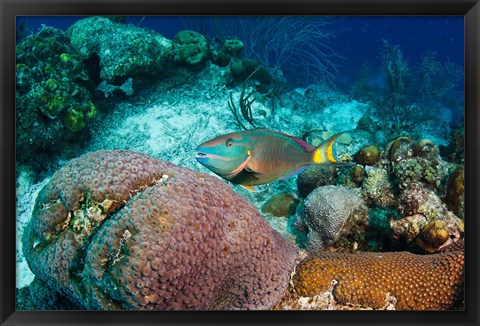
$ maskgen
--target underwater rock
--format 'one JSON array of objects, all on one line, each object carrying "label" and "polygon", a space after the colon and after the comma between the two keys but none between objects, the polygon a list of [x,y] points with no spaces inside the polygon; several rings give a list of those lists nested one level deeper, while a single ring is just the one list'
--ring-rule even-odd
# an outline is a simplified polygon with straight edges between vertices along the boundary
[{"label": "underwater rock", "polygon": [[140,74],[154,75],[162,72],[167,64],[172,60],[172,50],[171,41],[153,31],[128,24],[117,23],[105,17],[95,16],[80,20],[67,29],[67,33],[72,45],[84,60],[96,55],[99,59],[100,69],[100,77],[110,83],[115,83],[116,79],[124,79]]},{"label": "underwater rock", "polygon": [[376,145],[369,145],[362,147],[353,157],[354,162],[355,162],[362,165],[373,165],[377,164],[380,160],[380,155],[381,153],[379,149]]},{"label": "underwater rock", "polygon": [[463,302],[464,270],[464,254],[462,249],[429,255],[418,255],[406,252],[391,252],[379,253],[357,252],[353,253],[339,252],[330,253],[321,251],[309,254],[297,267],[292,284],[289,289],[290,297],[284,298],[277,307],[281,309],[288,306],[301,307],[305,309],[324,309],[329,306],[333,309],[360,308],[398,310],[444,310],[461,309]]},{"label": "underwater rock", "polygon": [[446,193],[446,202],[447,206],[454,214],[463,219],[464,217],[464,196],[465,192],[464,185],[464,166],[458,166],[455,170],[450,176],[448,180],[447,188]]},{"label": "underwater rock", "polygon": [[135,152],[103,150],[86,154],[71,161],[55,173],[50,181],[42,190],[37,198],[32,218],[23,235],[23,252],[32,272],[53,289],[84,309],[121,310],[236,309],[268,309],[278,302],[283,295],[297,255],[297,249],[270,226],[247,200],[237,194],[227,185],[216,178]]},{"label": "underwater rock", "polygon": [[205,36],[197,32],[189,30],[184,30],[179,32],[173,37],[172,41],[172,45],[173,59],[177,63],[187,64],[193,66],[203,63],[207,58],[209,51],[208,42]]},{"label": "underwater rock", "polygon": [[268,200],[261,208],[262,213],[263,213],[279,217],[287,217],[295,213],[295,210],[300,201],[293,195],[288,193],[281,193],[275,195]]},{"label": "underwater rock", "polygon": [[305,200],[303,212],[300,212],[302,219],[309,229],[306,246],[307,250],[311,251],[330,246],[337,246],[351,248],[355,242],[362,247],[364,244],[363,236],[368,222],[368,209],[364,204],[362,199],[350,189],[342,186],[321,186],[312,191]]},{"label": "underwater rock", "polygon": [[299,174],[297,178],[297,188],[300,196],[304,198],[315,189],[320,186],[329,185],[334,183],[334,180],[337,174],[337,170],[335,167],[328,165],[311,165],[301,172]]},{"label": "underwater rock", "polygon": [[417,245],[418,245],[424,250],[429,253],[433,253],[446,244],[449,239],[450,239],[448,230],[447,230],[444,222],[440,220],[436,220],[431,222],[427,225],[423,227],[416,241]]}]

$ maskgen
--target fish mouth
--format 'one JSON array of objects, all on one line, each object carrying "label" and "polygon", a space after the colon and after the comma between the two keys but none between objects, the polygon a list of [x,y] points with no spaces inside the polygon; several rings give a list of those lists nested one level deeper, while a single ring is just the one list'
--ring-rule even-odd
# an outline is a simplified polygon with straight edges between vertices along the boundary
[{"label": "fish mouth", "polygon": [[200,158],[206,158],[209,156],[205,153],[201,152],[197,152],[195,156],[197,159]]},{"label": "fish mouth", "polygon": [[199,161],[204,160],[209,158],[209,155],[206,153],[198,149],[196,149],[197,153],[196,152],[195,158]]}]

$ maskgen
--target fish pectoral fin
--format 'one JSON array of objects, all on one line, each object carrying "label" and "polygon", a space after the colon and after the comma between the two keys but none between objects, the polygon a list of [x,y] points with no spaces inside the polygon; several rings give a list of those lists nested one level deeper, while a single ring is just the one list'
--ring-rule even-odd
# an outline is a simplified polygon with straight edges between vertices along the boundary
[{"label": "fish pectoral fin", "polygon": [[249,169],[248,167],[245,167],[244,170],[245,171],[249,173],[260,174],[262,173]]},{"label": "fish pectoral fin", "polygon": [[253,192],[256,192],[256,188],[252,186],[248,185],[244,185],[240,184],[241,188],[242,186],[243,188]]}]

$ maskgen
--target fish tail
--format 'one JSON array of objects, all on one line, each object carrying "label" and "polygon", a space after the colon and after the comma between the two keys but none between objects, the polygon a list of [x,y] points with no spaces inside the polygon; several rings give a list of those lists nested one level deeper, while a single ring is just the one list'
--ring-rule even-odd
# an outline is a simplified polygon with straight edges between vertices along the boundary
[{"label": "fish tail", "polygon": [[334,135],[329,138],[320,145],[313,150],[312,155],[312,159],[313,163],[318,164],[334,164],[338,166],[346,166],[354,164],[350,162],[343,162],[337,157],[336,152],[334,148],[334,144],[338,137],[345,132],[341,132]]}]

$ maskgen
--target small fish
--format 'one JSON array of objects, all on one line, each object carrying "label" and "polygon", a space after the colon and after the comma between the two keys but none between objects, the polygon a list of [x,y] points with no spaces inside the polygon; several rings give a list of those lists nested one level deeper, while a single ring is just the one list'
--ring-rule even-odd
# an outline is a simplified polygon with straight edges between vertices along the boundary
[{"label": "small fish", "polygon": [[197,153],[196,157],[197,161],[221,177],[233,183],[238,184],[251,191],[255,191],[254,185],[266,184],[276,180],[290,177],[297,174],[311,164],[333,164],[339,166],[345,166],[355,164],[343,162],[336,157],[333,147],[335,141],[342,133],[334,135],[317,147],[313,147],[301,139],[279,132],[261,129],[230,133],[203,143],[196,148]]}]

